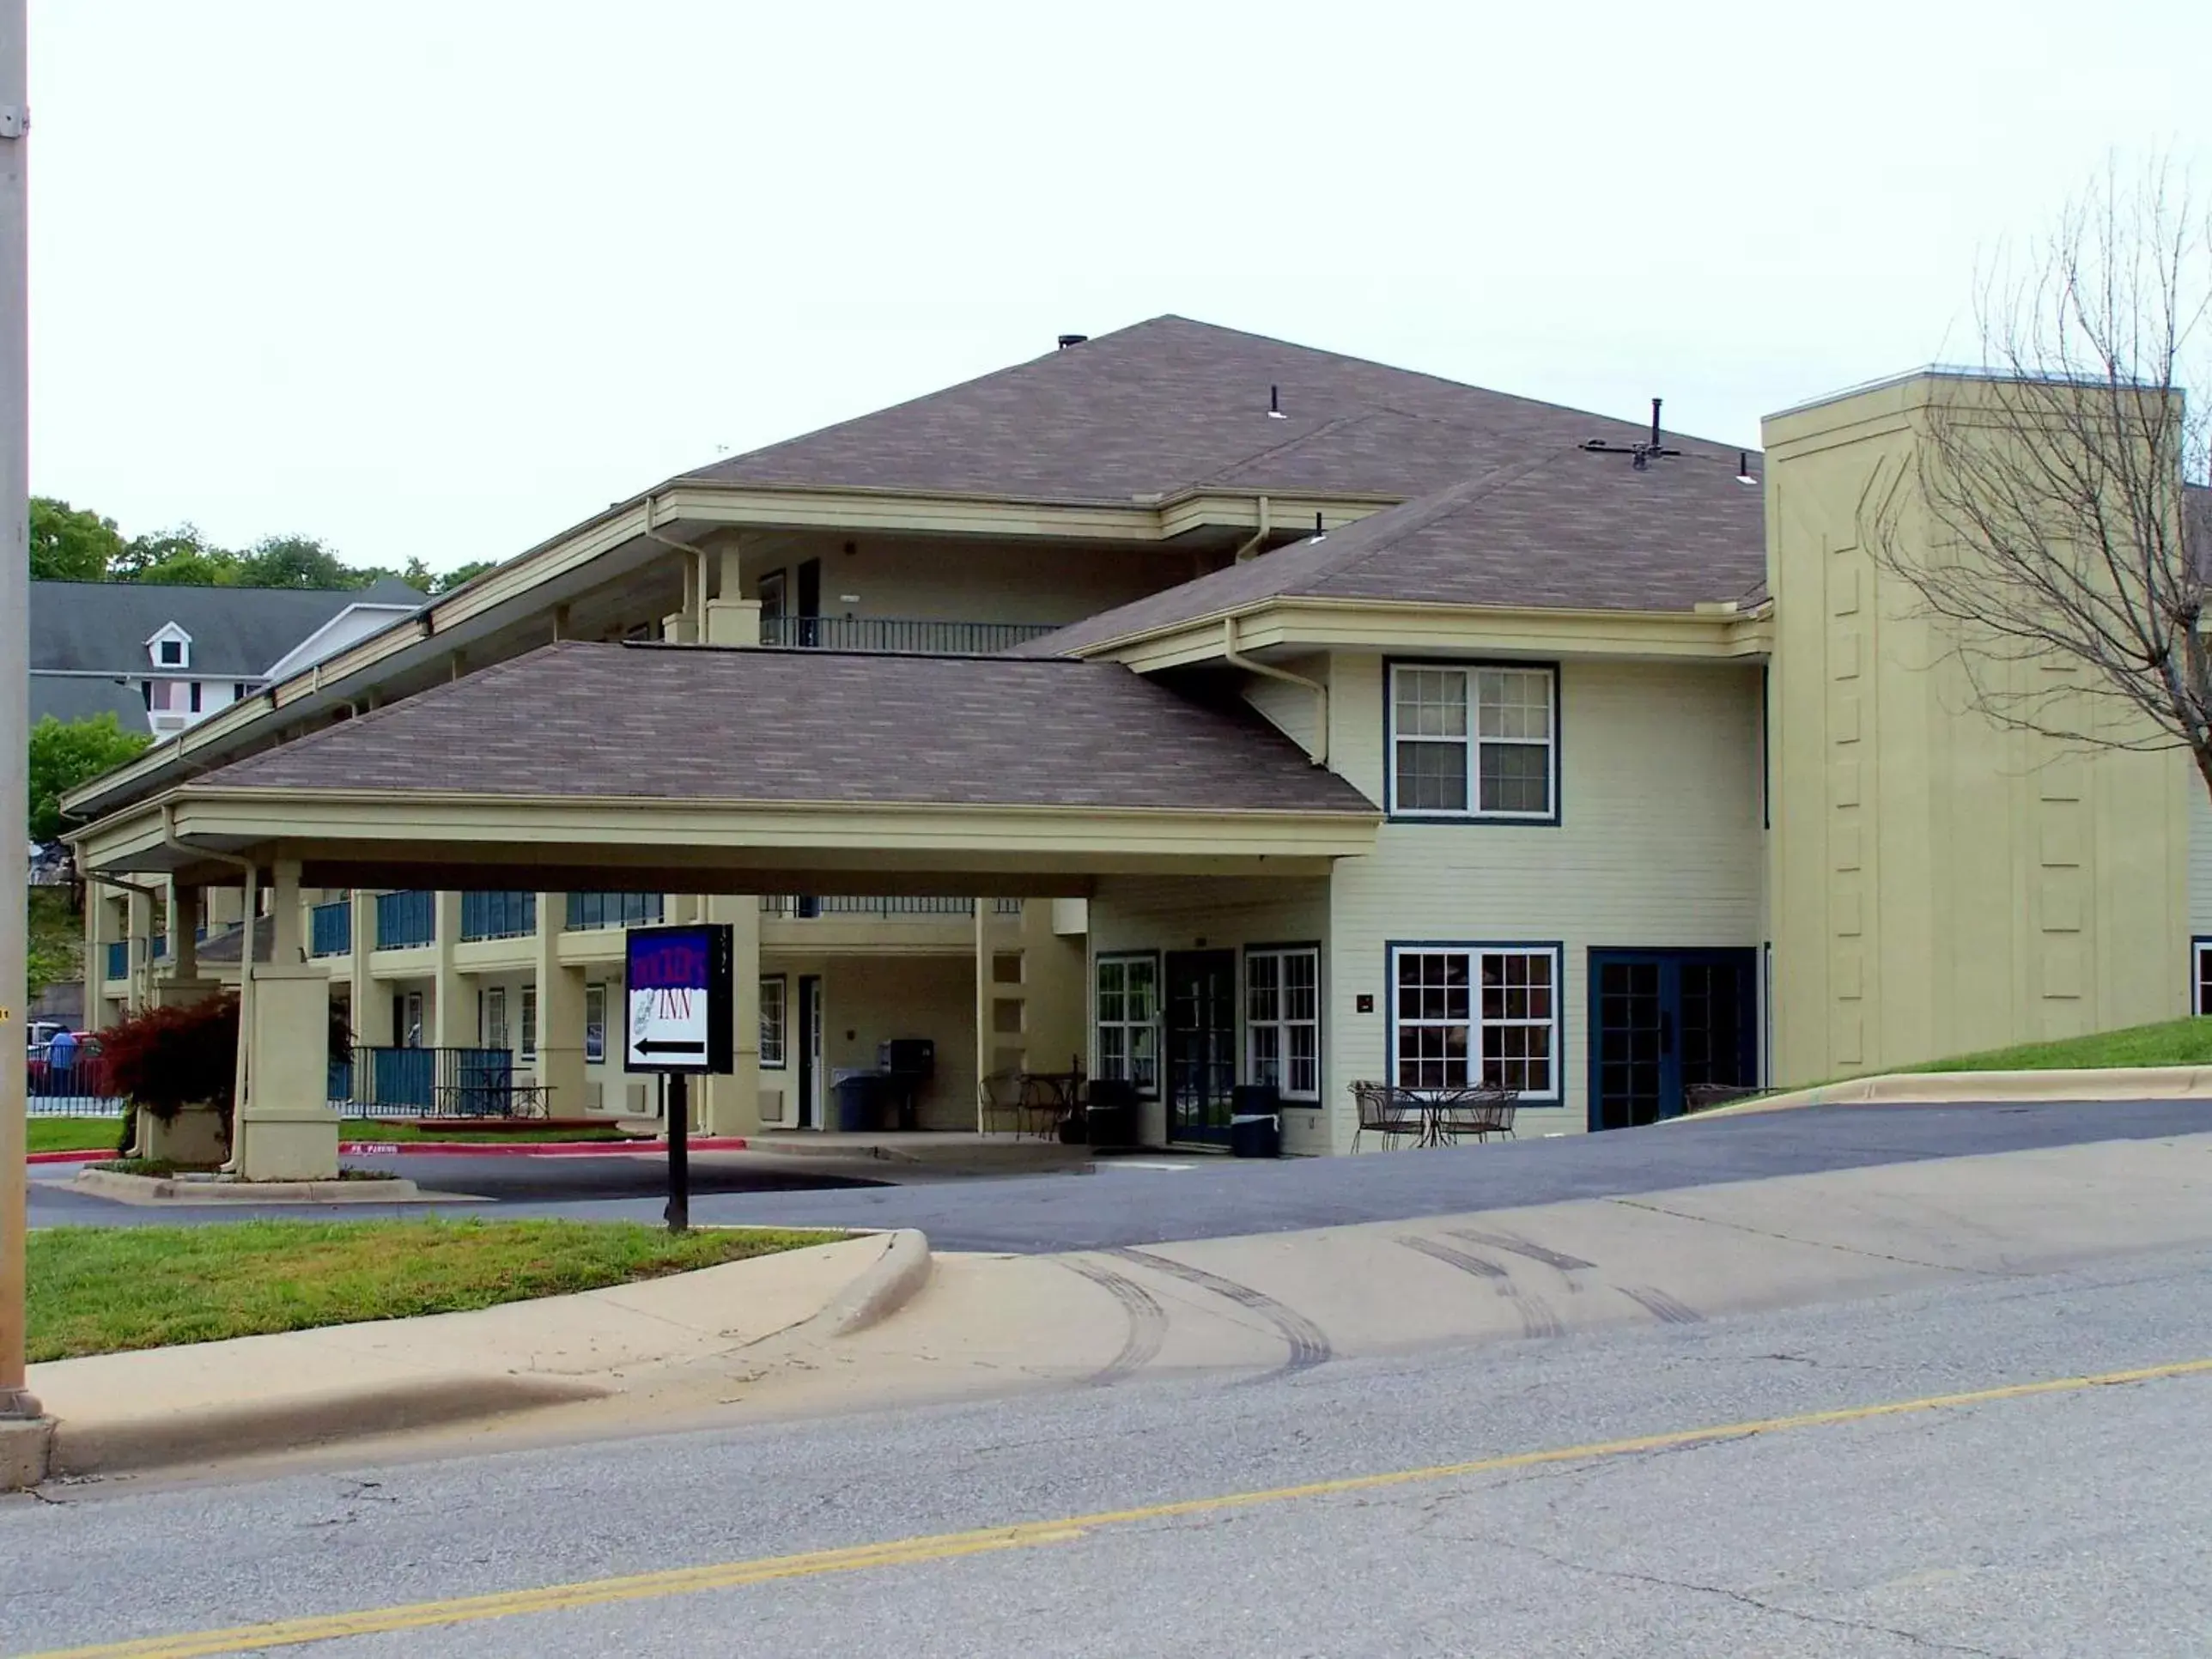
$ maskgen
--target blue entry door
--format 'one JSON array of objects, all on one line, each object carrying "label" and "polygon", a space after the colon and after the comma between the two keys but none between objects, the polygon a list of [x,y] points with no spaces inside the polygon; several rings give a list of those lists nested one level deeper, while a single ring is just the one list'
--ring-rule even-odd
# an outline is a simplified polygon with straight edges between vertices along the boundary
[{"label": "blue entry door", "polygon": [[1591,1030],[1589,1128],[1596,1130],[1645,1125],[1683,1112],[1687,1089],[1705,1083],[1747,1086],[1757,1081],[1756,951],[1747,950],[1593,950],[1589,954],[1589,1017]]}]

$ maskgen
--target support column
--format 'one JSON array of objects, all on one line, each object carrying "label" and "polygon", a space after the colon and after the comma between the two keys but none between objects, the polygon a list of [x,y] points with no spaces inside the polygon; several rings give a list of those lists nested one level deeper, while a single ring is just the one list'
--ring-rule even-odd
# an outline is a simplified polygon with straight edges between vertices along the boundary
[{"label": "support column", "polygon": [[251,1017],[241,1036],[248,1042],[246,1096],[240,1103],[234,1152],[236,1171],[247,1181],[334,1179],[338,1171],[339,1119],[328,1105],[329,976],[323,969],[303,961],[299,947],[300,866],[295,860],[276,861],[270,903],[273,937],[270,962],[252,963],[252,933],[246,935],[242,970],[252,975]]},{"label": "support column", "polygon": [[383,1010],[376,1006],[378,996],[374,972],[376,917],[376,894],[356,888],[349,896],[349,1022],[355,1042],[376,1045],[380,1040],[375,1034],[382,1029]]},{"label": "support column", "polygon": [[201,889],[179,884],[172,887],[169,912],[170,951],[166,972],[156,977],[152,983],[152,1006],[158,1007],[191,1006],[221,993],[220,982],[200,977],[198,963],[196,933],[203,907]]},{"label": "support column", "polygon": [[589,1105],[585,1043],[585,972],[580,967],[568,967],[561,963],[559,946],[567,914],[565,893],[539,893],[537,896],[536,973],[537,997],[536,1080],[548,1089],[546,1109],[550,1116],[581,1117]]},{"label": "support column", "polygon": [[83,1028],[96,1032],[111,1024],[103,992],[108,945],[115,936],[112,916],[113,902],[105,889],[92,881],[86,882],[83,900],[85,935]]},{"label": "support column", "polygon": [[147,988],[150,974],[153,907],[150,895],[133,890],[126,896],[127,984],[126,1009],[134,1015],[147,1005]]},{"label": "support column", "polygon": [[466,994],[463,977],[455,965],[454,956],[461,929],[461,893],[441,890],[434,895],[434,1004],[431,1022],[431,1046],[438,1048],[475,1047],[478,1037],[476,1011]]},{"label": "support column", "polygon": [[705,1133],[721,1136],[757,1134],[761,1131],[759,1054],[760,908],[757,895],[714,896],[706,901],[707,920],[731,924],[732,940],[733,1020],[732,1074],[705,1079],[702,1125]]}]

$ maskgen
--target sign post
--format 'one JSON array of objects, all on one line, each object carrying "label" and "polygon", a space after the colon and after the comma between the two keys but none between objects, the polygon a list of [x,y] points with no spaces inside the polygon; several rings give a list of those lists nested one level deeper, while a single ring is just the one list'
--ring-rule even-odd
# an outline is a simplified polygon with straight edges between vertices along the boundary
[{"label": "sign post", "polygon": [[629,929],[626,935],[625,1073],[658,1074],[667,1079],[668,1200],[665,1218],[671,1233],[683,1234],[689,1227],[689,1077],[732,1071],[733,938],[728,923]]}]

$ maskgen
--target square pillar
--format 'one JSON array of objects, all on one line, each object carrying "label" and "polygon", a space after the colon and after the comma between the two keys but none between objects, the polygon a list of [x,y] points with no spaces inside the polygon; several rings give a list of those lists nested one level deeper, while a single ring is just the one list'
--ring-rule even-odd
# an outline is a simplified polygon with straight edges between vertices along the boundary
[{"label": "square pillar", "polygon": [[585,975],[582,968],[565,966],[560,960],[559,945],[566,918],[565,893],[539,893],[537,896],[536,970],[537,1017],[535,1074],[538,1082],[548,1088],[547,1111],[550,1116],[582,1117],[589,1103],[585,1045]]},{"label": "square pillar", "polygon": [[200,889],[177,884],[171,889],[169,908],[170,952],[165,971],[151,981],[150,1005],[155,1007],[182,1007],[193,1006],[220,994],[223,988],[218,981],[199,976],[195,935],[203,906]]},{"label": "square pillar", "polygon": [[376,916],[376,893],[356,888],[349,896],[349,1023],[356,1043],[378,1044],[370,1021],[380,1018],[381,1011],[372,1008],[378,994],[374,972]]},{"label": "square pillar", "polygon": [[241,1021],[241,1040],[248,1044],[246,1097],[239,1105],[233,1160],[238,1173],[247,1180],[307,1180],[335,1178],[338,1171],[339,1118],[328,1106],[330,982],[326,971],[299,959],[300,868],[295,860],[278,860],[270,899],[274,938],[270,963],[252,964],[248,934],[244,969],[251,974],[248,1017]]},{"label": "square pillar", "polygon": [[84,893],[85,967],[84,1029],[96,1032],[112,1023],[103,992],[108,944],[115,938],[113,904],[104,888],[88,881]]},{"label": "square pillar", "polygon": [[431,1021],[431,1046],[438,1048],[475,1047],[478,1037],[476,1011],[465,995],[464,979],[455,965],[454,954],[461,931],[461,893],[440,890],[434,896],[434,1005]]},{"label": "square pillar", "polygon": [[729,598],[709,600],[707,605],[708,632],[706,643],[715,646],[758,646],[761,642],[761,606],[759,601]]},{"label": "square pillar", "polygon": [[706,920],[731,924],[732,938],[732,1073],[705,1079],[701,1127],[707,1134],[721,1136],[757,1134],[761,1130],[759,1053],[760,909],[757,896],[715,895],[705,900]]},{"label": "square pillar", "polygon": [[129,987],[125,1004],[131,1012],[137,1013],[145,1006],[152,958],[153,907],[150,895],[132,890],[126,897],[127,979]]}]

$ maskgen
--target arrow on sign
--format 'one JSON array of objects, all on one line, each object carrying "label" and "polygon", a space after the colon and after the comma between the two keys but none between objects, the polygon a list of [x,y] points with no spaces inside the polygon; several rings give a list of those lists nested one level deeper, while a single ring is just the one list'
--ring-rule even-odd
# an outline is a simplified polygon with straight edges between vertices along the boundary
[{"label": "arrow on sign", "polygon": [[635,1043],[635,1051],[641,1054],[667,1054],[703,1055],[707,1046],[703,1042],[647,1039]]}]

